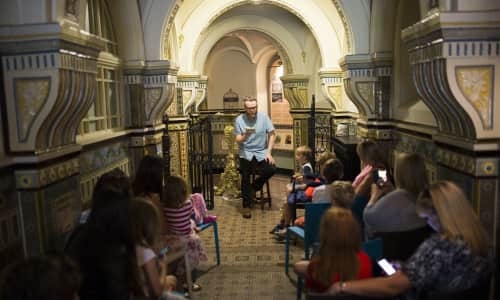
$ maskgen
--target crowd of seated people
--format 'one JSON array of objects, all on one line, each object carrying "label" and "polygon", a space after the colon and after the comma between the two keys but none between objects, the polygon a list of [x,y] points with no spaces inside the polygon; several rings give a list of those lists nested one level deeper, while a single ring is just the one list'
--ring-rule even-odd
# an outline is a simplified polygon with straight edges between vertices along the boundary
[{"label": "crowd of seated people", "polygon": [[[461,188],[451,181],[439,181],[429,186],[424,158],[415,153],[401,154],[396,159],[393,177],[378,145],[372,141],[363,141],[357,148],[361,163],[361,171],[354,182],[336,181],[325,186],[330,193],[328,197],[333,206],[321,219],[320,243],[318,254],[309,261],[297,261],[294,270],[298,275],[305,278],[306,286],[316,296],[328,297],[343,294],[354,297],[412,299],[448,299],[445,295],[454,295],[449,299],[465,299],[455,295],[487,299],[493,267],[492,250],[485,231]],[[369,279],[373,274],[363,272],[363,257],[361,250],[361,240],[382,239],[382,252],[396,268],[396,272],[390,276],[386,274]],[[348,192],[347,185],[351,190],[350,198],[341,195]],[[357,221],[355,227],[350,223],[351,219]]]},{"label": "crowd of seated people", "polygon": [[[175,176],[163,177],[162,162],[160,158],[146,155],[141,162],[132,188],[131,180],[122,171],[115,169],[100,176],[94,188],[90,206],[65,243],[64,256],[58,257],[54,256],[31,258],[7,268],[9,274],[2,276],[2,299],[80,299],[84,300],[113,299],[185,299],[185,290],[195,291],[200,289],[199,284],[187,289],[185,277],[179,277],[180,273],[193,272],[200,260],[206,259],[201,241],[196,233],[196,225],[191,220],[193,209],[185,179]],[[171,251],[185,251],[189,264],[181,262],[167,265],[166,254]],[[62,283],[66,286],[52,291],[40,288],[29,291],[28,287],[36,285],[37,278],[47,281],[47,288]],[[25,281],[14,284],[15,279],[12,271],[23,275]],[[27,291],[23,294],[20,290],[20,283]],[[186,270],[184,266],[189,266],[194,269]],[[66,278],[63,270],[68,272]]]}]

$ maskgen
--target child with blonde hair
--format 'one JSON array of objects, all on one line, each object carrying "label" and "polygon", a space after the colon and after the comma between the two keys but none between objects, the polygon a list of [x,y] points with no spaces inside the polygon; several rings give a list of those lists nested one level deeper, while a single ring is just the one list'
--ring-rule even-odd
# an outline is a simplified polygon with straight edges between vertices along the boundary
[{"label": "child with blonde hair", "polygon": [[305,277],[305,284],[312,292],[324,292],[335,282],[356,279],[368,278],[372,277],[372,266],[369,256],[361,250],[361,235],[359,225],[352,215],[351,211],[340,207],[331,207],[324,215],[321,220],[320,227],[320,241],[318,255],[314,257],[309,261],[299,261],[294,266],[294,271],[300,276]]},{"label": "child with blonde hair", "polygon": [[333,206],[339,207],[347,209],[351,209],[352,205],[353,205],[355,192],[351,182],[349,181],[335,181],[330,185],[329,189],[329,193],[332,205]]},{"label": "child with blonde hair", "polygon": [[161,244],[160,239],[162,229],[160,215],[156,207],[147,198],[137,197],[132,203],[133,228],[134,238],[136,242],[136,248],[137,262],[140,269],[140,275],[143,286],[144,294],[147,299],[157,299],[165,293],[171,292],[176,287],[177,283],[175,276],[170,275],[166,275],[167,269],[167,264],[165,258],[165,253],[159,250]]},{"label": "child with blonde hair", "polygon": [[[194,212],[193,205],[191,201],[190,194],[186,181],[182,177],[176,176],[168,176],[165,181],[164,194],[162,199],[163,209],[163,214],[165,219],[167,232],[164,236],[164,242],[175,252],[185,250],[187,254],[192,270],[184,270],[183,264],[178,264],[176,274],[178,278],[184,278],[185,272],[190,272],[194,271],[201,261],[206,261],[207,259],[201,240],[196,231],[196,226],[191,217]],[[195,291],[201,289],[200,285],[194,284],[192,289]]]},{"label": "child with blonde hair", "polygon": [[286,229],[292,221],[292,209],[295,209],[295,203],[302,203],[310,201],[307,197],[305,191],[306,189],[315,178],[311,162],[313,158],[313,152],[309,146],[301,146],[295,149],[295,158],[300,167],[300,173],[292,176],[292,182],[286,185],[287,200],[282,207],[282,215],[279,223],[269,232],[278,234],[280,236],[284,236]]}]

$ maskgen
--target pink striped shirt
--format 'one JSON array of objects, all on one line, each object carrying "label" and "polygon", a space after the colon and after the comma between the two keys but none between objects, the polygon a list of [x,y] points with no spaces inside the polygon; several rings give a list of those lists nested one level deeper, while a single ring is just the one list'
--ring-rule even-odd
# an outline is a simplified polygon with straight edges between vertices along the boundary
[{"label": "pink striped shirt", "polygon": [[191,216],[194,212],[192,202],[188,201],[183,207],[177,208],[170,208],[164,207],[163,210],[168,230],[174,234],[181,235],[187,235],[192,232],[191,221]]}]

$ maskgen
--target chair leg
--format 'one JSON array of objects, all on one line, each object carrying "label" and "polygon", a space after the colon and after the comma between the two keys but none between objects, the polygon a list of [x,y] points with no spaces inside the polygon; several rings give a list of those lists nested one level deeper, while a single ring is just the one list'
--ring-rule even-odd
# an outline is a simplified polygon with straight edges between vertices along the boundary
[{"label": "chair leg", "polygon": [[215,240],[216,253],[217,265],[220,265],[220,252],[219,241],[218,228],[217,223],[215,220],[213,223],[214,238]]},{"label": "chair leg", "polygon": [[193,285],[191,270],[191,267],[189,259],[187,252],[184,256],[185,264],[186,279],[188,288],[189,295],[192,297],[193,293],[192,289]]},{"label": "chair leg", "polygon": [[302,277],[298,276],[297,277],[297,300],[301,300],[303,284],[303,280]]},{"label": "chair leg", "polygon": [[289,251],[290,237],[290,233],[287,228],[286,234],[285,249],[285,273],[288,274],[289,268]]},{"label": "chair leg", "polygon": [[270,191],[269,182],[269,181],[270,180],[266,181],[266,185],[268,200],[268,205],[270,209],[272,205],[272,200]]},{"label": "chair leg", "polygon": [[309,260],[309,254],[310,250],[309,248],[309,244],[305,238],[304,243],[305,250],[304,248],[305,254],[305,259],[308,260]]}]

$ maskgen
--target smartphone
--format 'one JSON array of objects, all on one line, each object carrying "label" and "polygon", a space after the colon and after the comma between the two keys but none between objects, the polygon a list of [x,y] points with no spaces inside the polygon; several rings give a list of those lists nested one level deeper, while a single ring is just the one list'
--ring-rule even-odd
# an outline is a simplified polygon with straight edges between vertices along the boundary
[{"label": "smartphone", "polygon": [[169,249],[168,247],[166,247],[162,248],[159,252],[158,257],[162,257],[168,253]]},{"label": "smartphone", "polygon": [[252,133],[255,132],[255,128],[253,127],[246,127],[246,132]]},{"label": "smartphone", "polygon": [[385,259],[381,259],[377,261],[378,265],[382,268],[387,275],[391,275],[395,273],[396,271],[396,269]]},{"label": "smartphone", "polygon": [[387,182],[387,170],[377,170],[378,181],[383,181],[384,183]]}]

